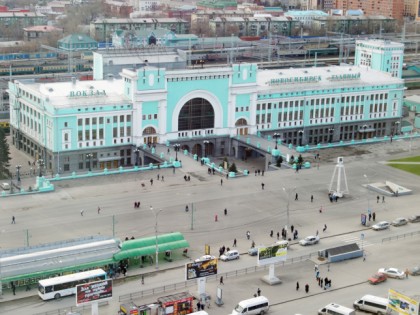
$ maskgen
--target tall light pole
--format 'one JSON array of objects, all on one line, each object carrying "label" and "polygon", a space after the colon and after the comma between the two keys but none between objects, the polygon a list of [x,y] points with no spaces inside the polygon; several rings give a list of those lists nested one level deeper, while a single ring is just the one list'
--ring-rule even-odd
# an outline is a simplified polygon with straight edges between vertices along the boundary
[{"label": "tall light pole", "polygon": [[39,172],[39,177],[42,177],[42,169],[44,165],[44,163],[43,159],[38,159],[37,164],[38,162]]},{"label": "tall light pole", "polygon": [[139,147],[135,147],[137,148],[134,150],[136,157],[136,161],[135,166],[138,166],[139,164],[139,154],[140,150]]},{"label": "tall light pole", "polygon": [[300,135],[299,139],[300,137],[299,142],[300,140],[299,145],[302,146],[302,142],[303,138],[304,130],[299,130],[298,133]]},{"label": "tall light pole", "polygon": [[93,171],[92,170],[91,165],[91,160],[93,156],[93,154],[91,153],[87,154],[86,156],[89,160],[89,172]]},{"label": "tall light pole", "polygon": [[203,140],[204,148],[204,152],[205,150],[204,154],[205,152],[204,156],[207,157],[207,154],[208,148],[207,148],[209,143],[211,143],[207,140],[205,140],[204,142]]},{"label": "tall light pole", "polygon": [[287,204],[286,214],[287,216],[287,221],[286,227],[285,229],[287,234],[287,232],[290,222],[290,196],[292,191],[295,191],[296,188],[292,189],[287,189],[284,187],[283,186],[283,191],[288,195]]},{"label": "tall light pole", "polygon": [[278,139],[280,138],[280,134],[279,133],[275,133],[274,132],[273,137],[275,140],[275,148],[277,151],[278,147]]},{"label": "tall light pole", "polygon": [[158,217],[159,213],[164,209],[160,209],[159,211],[155,212],[152,206],[150,206],[150,209],[153,214],[154,214],[155,218],[155,264],[156,262],[155,268],[158,269],[159,269],[158,256],[159,251],[158,244]]},{"label": "tall light pole", "polygon": [[364,177],[367,181],[367,190],[368,188],[367,197],[367,211],[369,215],[370,212],[370,191],[369,186],[370,184],[368,176],[365,174],[363,175]]},{"label": "tall light pole", "polygon": [[19,184],[21,180],[20,177],[20,170],[22,166],[20,165],[16,165],[17,175],[17,180],[18,184]]},{"label": "tall light pole", "polygon": [[177,155],[180,150],[180,144],[174,144],[173,146],[176,154],[176,158],[175,161],[178,161]]},{"label": "tall light pole", "polygon": [[333,139],[334,128],[329,128],[330,137],[329,138],[329,143],[331,143]]}]

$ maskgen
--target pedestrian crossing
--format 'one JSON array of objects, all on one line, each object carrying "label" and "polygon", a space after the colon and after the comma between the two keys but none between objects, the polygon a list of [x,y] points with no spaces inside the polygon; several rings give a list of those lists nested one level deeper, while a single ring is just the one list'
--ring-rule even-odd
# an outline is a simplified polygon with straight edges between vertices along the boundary
[{"label": "pedestrian crossing", "polygon": [[357,244],[361,249],[362,247],[364,248],[375,245],[375,244],[365,240],[362,240],[360,236],[350,235],[341,235],[343,236],[339,236],[339,239],[344,242],[347,243],[357,243]]}]

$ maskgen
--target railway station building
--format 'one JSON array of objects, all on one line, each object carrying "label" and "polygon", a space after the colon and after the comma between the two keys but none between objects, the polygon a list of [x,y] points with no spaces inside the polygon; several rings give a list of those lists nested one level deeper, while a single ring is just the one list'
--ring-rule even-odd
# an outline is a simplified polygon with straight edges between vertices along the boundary
[{"label": "railway station building", "polygon": [[[16,80],[9,84],[11,115],[11,132],[14,145],[34,159],[43,159],[46,168],[52,172],[70,172],[91,169],[112,168],[135,164],[136,150],[144,144],[180,144],[182,149],[199,156],[235,156],[241,158],[231,144],[231,137],[238,135],[258,134],[264,136],[279,133],[284,144],[305,145],[392,135],[399,132],[401,122],[404,88],[401,72],[403,60],[403,44],[371,40],[356,42],[356,64],[315,68],[301,68],[264,70],[252,63],[233,64],[219,67],[168,70],[160,67],[144,66],[134,69],[125,68],[121,72],[121,79],[109,77],[104,80],[40,83]],[[94,75],[103,69],[94,67]],[[203,140],[209,143],[204,148]]]}]

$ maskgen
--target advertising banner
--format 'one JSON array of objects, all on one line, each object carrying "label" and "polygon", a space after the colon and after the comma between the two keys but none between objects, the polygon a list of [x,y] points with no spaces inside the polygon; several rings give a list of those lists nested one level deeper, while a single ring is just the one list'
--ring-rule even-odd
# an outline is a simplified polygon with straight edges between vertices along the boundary
[{"label": "advertising banner", "polygon": [[262,247],[258,248],[258,266],[262,265],[273,264],[277,262],[284,261],[286,261],[287,255],[287,248],[288,244],[286,243],[284,244],[276,244],[266,247]]},{"label": "advertising banner", "polygon": [[76,286],[76,305],[78,306],[84,304],[88,304],[93,302],[102,301],[106,299],[112,299],[112,279],[103,280],[89,283],[87,283]]},{"label": "advertising banner", "polygon": [[388,293],[388,297],[389,301],[388,307],[393,310],[399,313],[399,314],[412,315],[418,315],[419,313],[419,302],[413,299],[408,296],[394,290],[390,289],[389,289]]},{"label": "advertising banner", "polygon": [[217,269],[218,259],[210,259],[212,260],[203,261],[188,263],[186,265],[186,280],[190,280],[213,275],[217,275]]}]

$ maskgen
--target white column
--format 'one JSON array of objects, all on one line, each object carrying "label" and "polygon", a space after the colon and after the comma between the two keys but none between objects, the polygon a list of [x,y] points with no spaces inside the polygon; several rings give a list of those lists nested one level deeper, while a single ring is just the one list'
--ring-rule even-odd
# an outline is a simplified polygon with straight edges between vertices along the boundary
[{"label": "white column", "polygon": [[[158,106],[158,129],[159,127],[158,133],[160,136],[160,137],[164,136],[167,132],[167,104],[165,100],[163,99],[159,101]],[[165,139],[166,141],[166,136]]]}]

